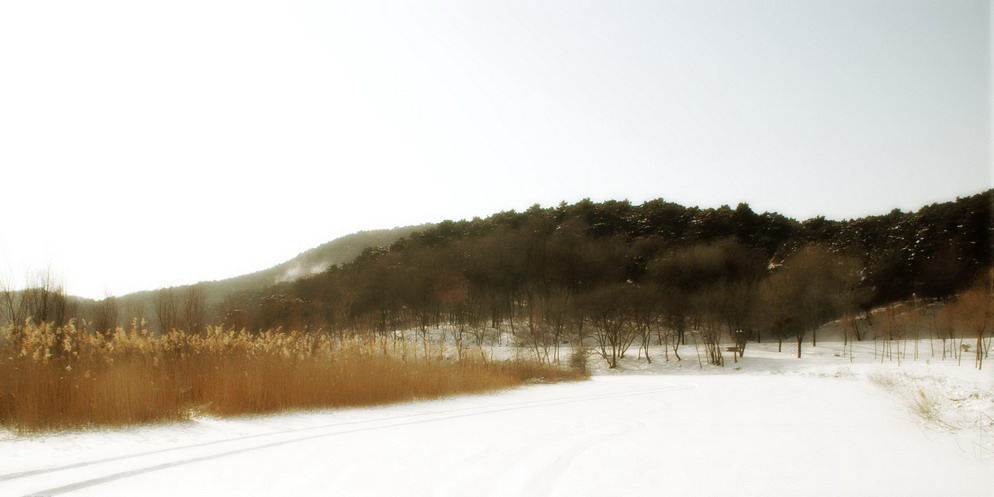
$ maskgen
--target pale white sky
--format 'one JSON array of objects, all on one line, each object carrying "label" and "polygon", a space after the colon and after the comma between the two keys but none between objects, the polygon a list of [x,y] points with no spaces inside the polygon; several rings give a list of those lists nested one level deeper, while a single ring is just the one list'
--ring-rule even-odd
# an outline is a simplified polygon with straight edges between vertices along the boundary
[{"label": "pale white sky", "polygon": [[757,211],[774,210],[799,219],[820,215],[838,219],[906,210],[991,188],[991,2],[958,0],[626,1],[557,0],[447,1],[210,0],[0,0],[0,272],[19,282],[29,270],[51,268],[74,294],[94,297],[232,276],[269,267],[323,242],[355,231],[467,217],[581,199],[667,199],[704,208],[746,201]]}]

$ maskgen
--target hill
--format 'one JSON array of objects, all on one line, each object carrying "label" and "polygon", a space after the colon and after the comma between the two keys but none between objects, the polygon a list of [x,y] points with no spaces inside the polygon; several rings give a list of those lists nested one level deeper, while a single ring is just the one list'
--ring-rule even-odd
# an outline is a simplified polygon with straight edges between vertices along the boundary
[{"label": "hill", "polygon": [[523,212],[500,212],[485,218],[443,222],[399,240],[388,247],[367,249],[351,263],[289,283],[238,296],[236,319],[224,321],[235,327],[388,331],[450,324],[462,330],[525,326],[538,335],[555,334],[612,313],[631,312],[644,303],[646,315],[698,327],[708,319],[730,329],[753,327],[795,332],[855,312],[913,297],[946,298],[972,285],[991,265],[992,189],[978,194],[925,206],[914,212],[895,210],[887,214],[840,221],[821,217],[799,221],[771,212],[756,213],[746,204],[713,208],[686,207],[660,199],[634,205],[627,201],[581,202],[546,208],[536,205]]},{"label": "hill", "polygon": [[[244,292],[251,292],[319,273],[333,266],[349,263],[367,249],[388,246],[396,241],[417,231],[431,228],[431,224],[400,227],[389,229],[362,231],[341,237],[305,251],[287,261],[264,270],[221,280],[208,281],[174,287],[167,289],[177,295],[184,295],[196,286],[204,294],[207,310],[215,309],[224,300],[227,295]],[[158,290],[148,290],[125,295],[115,299],[117,308],[123,312],[123,321],[130,321],[131,317],[143,316],[150,321],[154,313],[154,303]],[[97,305],[91,301],[89,305]]]}]

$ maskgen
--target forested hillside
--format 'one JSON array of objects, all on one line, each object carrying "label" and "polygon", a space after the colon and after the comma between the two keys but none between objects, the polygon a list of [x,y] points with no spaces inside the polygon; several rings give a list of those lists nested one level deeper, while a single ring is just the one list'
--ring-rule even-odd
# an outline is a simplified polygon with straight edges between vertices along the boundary
[{"label": "forested hillside", "polygon": [[225,324],[233,327],[384,331],[429,328],[446,322],[469,333],[486,328],[517,327],[551,342],[586,323],[593,330],[611,329],[613,321],[647,325],[659,313],[672,329],[714,327],[714,334],[746,330],[752,335],[764,332],[790,336],[834,317],[856,313],[875,305],[910,298],[944,298],[972,284],[991,263],[991,190],[977,195],[910,211],[843,221],[816,218],[800,222],[775,213],[756,213],[745,204],[714,209],[690,208],[658,199],[635,206],[626,201],[591,202],[498,213],[484,219],[448,221],[400,240],[387,248],[367,250],[353,262],[295,282],[238,294],[222,312]]},{"label": "forested hillside", "polygon": [[503,212],[481,219],[443,222],[432,227],[361,233],[333,241],[272,269],[234,279],[141,293],[97,302],[69,299],[50,283],[24,292],[3,292],[4,318],[19,322],[28,316],[58,324],[74,318],[88,328],[102,330],[143,320],[156,332],[177,328],[198,331],[213,323],[236,329],[259,330],[277,328],[345,333],[418,330],[424,340],[428,330],[448,323],[462,343],[481,343],[501,337],[495,330],[507,329],[525,343],[544,349],[586,334],[608,349],[621,349],[640,339],[647,343],[650,333],[668,333],[682,342],[686,330],[693,330],[716,347],[723,336],[741,342],[762,337],[799,338],[828,320],[856,315],[872,307],[915,297],[921,300],[946,298],[974,284],[991,264],[992,189],[983,193],[906,212],[841,221],[816,218],[800,222],[775,213],[756,213],[745,204],[704,209],[655,200],[636,205],[623,201],[563,203],[555,207]]}]

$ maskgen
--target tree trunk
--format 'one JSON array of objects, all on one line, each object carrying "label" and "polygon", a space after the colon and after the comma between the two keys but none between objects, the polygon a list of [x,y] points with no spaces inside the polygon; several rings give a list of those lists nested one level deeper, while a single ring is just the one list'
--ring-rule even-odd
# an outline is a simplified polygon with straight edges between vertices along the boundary
[{"label": "tree trunk", "polygon": [[984,345],[983,341],[982,334],[978,334],[977,340],[976,359],[976,365],[978,370],[982,370],[982,367],[984,355]]}]

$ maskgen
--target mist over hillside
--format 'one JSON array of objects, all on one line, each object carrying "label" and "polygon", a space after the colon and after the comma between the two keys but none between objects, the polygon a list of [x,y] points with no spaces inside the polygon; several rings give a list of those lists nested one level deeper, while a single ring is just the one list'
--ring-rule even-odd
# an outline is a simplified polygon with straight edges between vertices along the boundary
[{"label": "mist over hillside", "polygon": [[[337,238],[316,247],[307,250],[287,261],[263,270],[222,280],[207,281],[196,284],[204,291],[207,307],[215,307],[229,294],[259,289],[293,281],[302,277],[315,275],[333,266],[347,263],[353,260],[366,249],[387,246],[417,231],[431,228],[433,224],[426,224],[388,229],[362,231]],[[149,290],[125,295],[117,298],[118,305],[128,307],[151,305],[157,290]],[[195,284],[172,287],[172,291],[179,293],[186,293]]]}]

